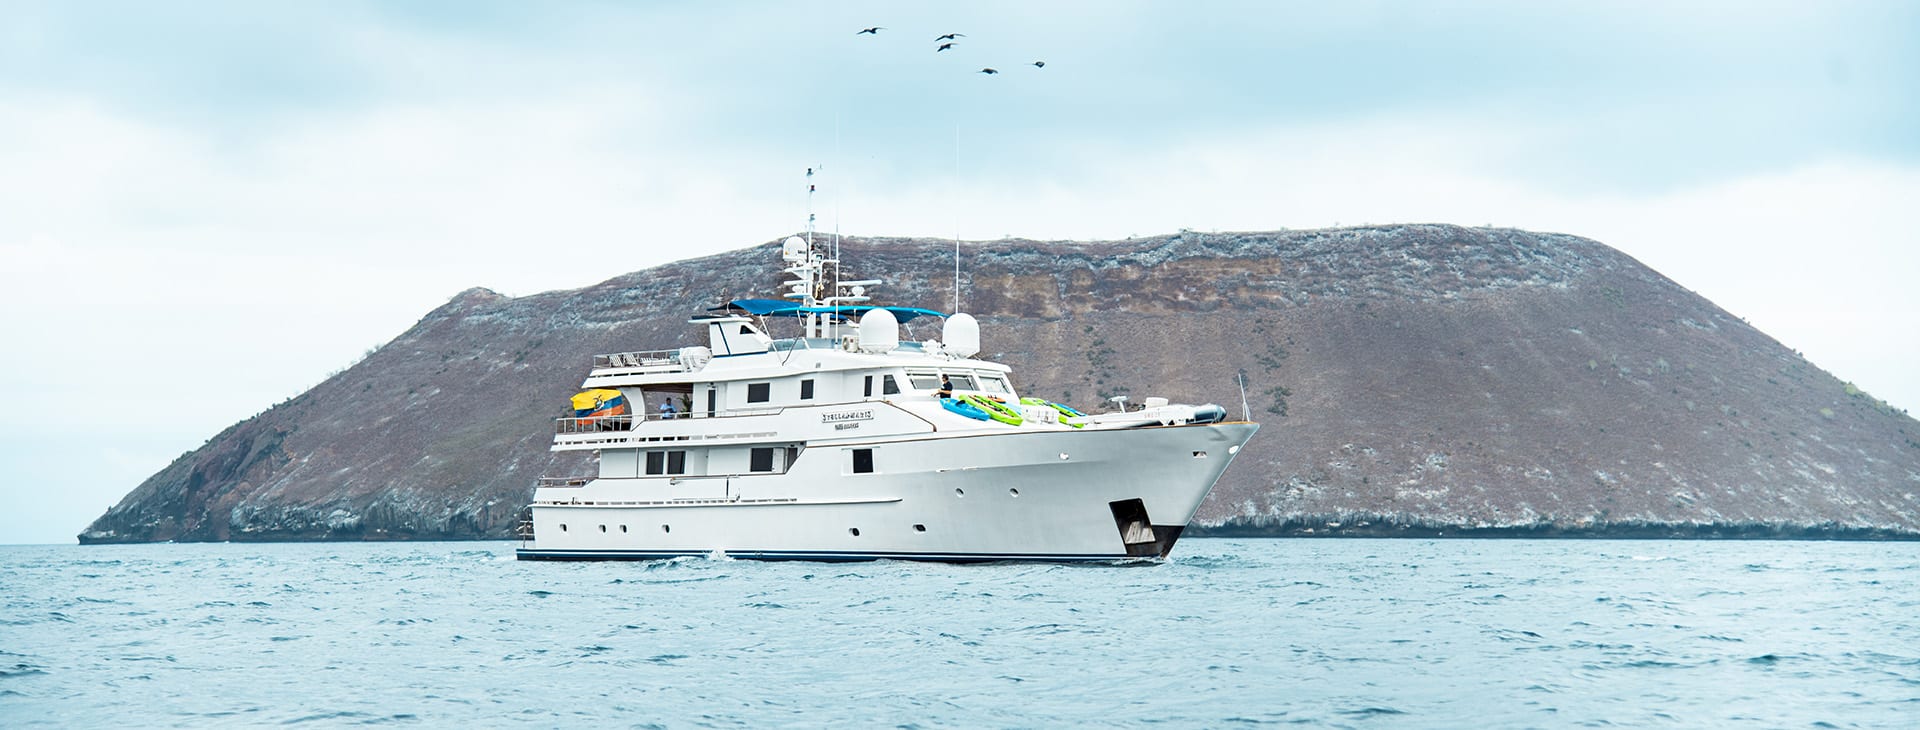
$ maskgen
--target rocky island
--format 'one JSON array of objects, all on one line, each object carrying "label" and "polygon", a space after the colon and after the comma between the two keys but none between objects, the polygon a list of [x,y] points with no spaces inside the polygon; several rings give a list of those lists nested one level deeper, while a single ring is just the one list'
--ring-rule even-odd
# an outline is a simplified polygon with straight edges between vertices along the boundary
[{"label": "rocky island", "polygon": [[[1695,294],[1602,243],[1569,235],[1443,225],[1398,225],[1303,231],[1177,234],[1112,242],[965,242],[962,308],[981,319],[984,357],[1014,365],[1022,392],[1094,410],[1115,394],[1223,404],[1237,417],[1244,409],[1264,426],[1199,510],[1195,535],[1498,535],[1920,538],[1920,423],[1835,376]],[[360,362],[302,394],[228,428],[146,480],[80,534],[80,542],[508,539],[537,477],[588,473],[590,465],[546,451],[552,428],[594,353],[677,346],[698,336],[685,316],[731,299],[774,292],[777,242],[632,273],[580,289],[509,298],[481,288],[464,291]],[[951,241],[879,237],[842,240],[850,273],[887,279],[887,303],[949,309],[954,285]]]}]

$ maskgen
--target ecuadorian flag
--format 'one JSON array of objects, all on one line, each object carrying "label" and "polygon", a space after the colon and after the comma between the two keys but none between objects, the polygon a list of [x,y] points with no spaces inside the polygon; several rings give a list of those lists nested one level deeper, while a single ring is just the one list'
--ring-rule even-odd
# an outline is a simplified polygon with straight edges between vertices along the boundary
[{"label": "ecuadorian flag", "polygon": [[612,389],[592,389],[578,393],[570,399],[576,418],[581,418],[626,415],[631,412],[628,403],[620,391]]}]

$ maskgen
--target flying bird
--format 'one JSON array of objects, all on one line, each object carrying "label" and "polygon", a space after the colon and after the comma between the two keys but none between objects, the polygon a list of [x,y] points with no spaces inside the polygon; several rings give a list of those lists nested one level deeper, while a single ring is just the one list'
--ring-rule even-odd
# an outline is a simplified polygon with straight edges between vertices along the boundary
[{"label": "flying bird", "polygon": [[936,42],[954,40],[960,37],[966,37],[965,34],[957,33],[948,33],[950,34],[945,34],[936,38]]},{"label": "flying bird", "polygon": [[954,43],[949,42],[940,45],[936,50],[936,52],[942,52],[951,48],[954,47]]},{"label": "flying bird", "polygon": [[991,67],[980,69],[979,73],[992,75],[1000,73],[998,70]]},{"label": "flying bird", "polygon": [[1034,61],[1031,65],[1037,68],[1044,68],[1046,64],[1045,61]]},{"label": "flying bird", "polygon": [[878,31],[886,29],[883,27],[876,26],[863,29],[857,32],[856,34],[868,34],[877,35]]}]

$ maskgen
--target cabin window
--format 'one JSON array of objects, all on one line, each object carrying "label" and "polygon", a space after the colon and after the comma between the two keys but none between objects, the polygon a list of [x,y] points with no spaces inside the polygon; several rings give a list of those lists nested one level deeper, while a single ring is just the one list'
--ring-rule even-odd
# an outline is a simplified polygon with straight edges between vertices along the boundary
[{"label": "cabin window", "polygon": [[749,335],[754,333],[752,328],[746,324],[741,324],[739,328],[739,334],[745,335]]},{"label": "cabin window", "polygon": [[747,389],[747,402],[752,403],[764,403],[770,401],[770,383],[750,383]]},{"label": "cabin window", "polygon": [[873,473],[873,449],[854,449],[852,452],[852,469],[853,473]]},{"label": "cabin window", "polygon": [[908,374],[908,378],[910,383],[915,390],[928,391],[937,390],[939,386],[939,375],[930,373],[913,372]]},{"label": "cabin window", "polygon": [[774,472],[774,461],[775,449],[770,447],[751,448],[749,471],[754,472]]},{"label": "cabin window", "polygon": [[1006,381],[999,376],[982,374],[979,378],[981,390],[988,393],[1001,394],[1008,394],[1011,392]]},{"label": "cabin window", "polygon": [[950,374],[950,379],[955,390],[976,391],[980,389],[973,376],[969,374]]},{"label": "cabin window", "polygon": [[713,388],[706,389],[706,416],[711,417],[716,416],[717,395],[717,391]]},{"label": "cabin window", "polygon": [[814,387],[815,381],[811,379],[804,379],[800,381],[800,392],[799,399],[804,400],[809,400],[814,398]]},{"label": "cabin window", "polygon": [[892,395],[899,394],[901,391],[893,375],[889,374],[884,376],[883,383],[883,394],[888,395]]},{"label": "cabin window", "polygon": [[672,451],[651,451],[647,452],[645,473],[649,475],[679,475],[685,473],[685,461],[686,453],[683,449]]},{"label": "cabin window", "polygon": [[869,375],[864,377],[863,397],[873,397],[873,377]]}]

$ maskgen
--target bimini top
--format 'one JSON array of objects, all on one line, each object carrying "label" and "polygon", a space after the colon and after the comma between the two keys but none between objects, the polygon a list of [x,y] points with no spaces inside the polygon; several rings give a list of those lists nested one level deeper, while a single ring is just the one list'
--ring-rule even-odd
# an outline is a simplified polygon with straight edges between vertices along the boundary
[{"label": "bimini top", "polygon": [[741,310],[754,315],[785,317],[798,317],[804,314],[826,314],[843,318],[864,313],[871,310],[883,309],[892,313],[898,322],[907,322],[920,316],[947,317],[944,313],[933,310],[913,307],[868,305],[804,306],[789,301],[766,299],[731,300],[727,305],[711,308],[707,311]]}]

